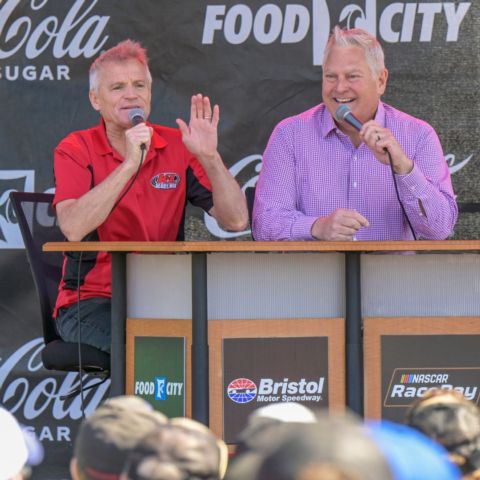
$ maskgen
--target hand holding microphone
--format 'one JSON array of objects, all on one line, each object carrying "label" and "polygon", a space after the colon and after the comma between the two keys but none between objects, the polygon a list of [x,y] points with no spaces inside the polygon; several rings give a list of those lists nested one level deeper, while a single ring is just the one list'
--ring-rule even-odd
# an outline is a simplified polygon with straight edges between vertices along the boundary
[{"label": "hand holding microphone", "polygon": [[131,108],[128,113],[128,117],[130,122],[133,126],[125,131],[125,150],[124,154],[125,162],[125,166],[129,165],[134,172],[140,169],[147,151],[149,148],[153,129],[145,123],[145,114],[143,110],[139,108]]},{"label": "hand holding microphone", "polygon": [[403,150],[389,129],[382,127],[372,119],[364,124],[357,118],[354,115],[348,105],[343,104],[338,107],[335,113],[337,120],[346,122],[359,131],[362,139],[380,162],[386,165],[391,163],[396,174],[405,175],[411,172],[413,168],[413,163],[405,154]]},{"label": "hand holding microphone", "polygon": [[142,141],[140,144],[140,149],[143,151],[147,150],[147,144],[149,143],[152,133],[152,129],[145,124],[146,119],[145,112],[140,108],[133,108],[129,110],[128,117],[132,127],[137,127],[138,125],[142,125],[137,128],[130,129],[129,132],[135,132],[128,140],[136,140],[144,138],[148,138],[148,140]]}]

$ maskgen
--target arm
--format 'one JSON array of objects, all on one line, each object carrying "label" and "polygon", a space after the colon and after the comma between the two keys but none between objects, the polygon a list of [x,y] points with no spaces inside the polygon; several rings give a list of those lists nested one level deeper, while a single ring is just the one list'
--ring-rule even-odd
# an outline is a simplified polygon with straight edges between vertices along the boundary
[{"label": "arm", "polygon": [[294,139],[295,135],[288,121],[280,124],[273,132],[263,156],[262,170],[257,184],[253,217],[253,225],[254,237],[258,240],[270,241],[293,240],[299,241],[304,240],[351,240],[359,228],[368,226],[367,219],[355,211],[339,208],[328,215],[321,217],[304,214],[300,209],[302,202],[300,187],[297,181]]},{"label": "arm", "polygon": [[255,199],[253,213],[253,232],[256,240],[270,241],[293,240],[313,240],[311,233],[312,226],[316,219],[315,217],[307,217],[297,210],[295,170],[295,161],[293,147],[293,136],[287,126],[283,122],[275,128],[270,138],[263,156],[262,167],[256,187]]},{"label": "arm", "polygon": [[451,233],[457,220],[458,210],[448,168],[439,139],[432,127],[423,122],[419,123],[415,138],[411,139],[414,144],[407,154],[390,130],[379,126],[372,120],[366,123],[362,129],[361,134],[365,142],[380,162],[389,165],[389,160],[384,148],[390,152],[401,198],[408,216],[418,237],[426,239],[439,240],[447,238]]},{"label": "arm", "polygon": [[245,198],[238,184],[225,166],[217,149],[218,140],[217,135],[217,128],[219,120],[219,107],[215,105],[212,112],[209,99],[199,94],[192,96],[191,105],[191,114],[188,126],[181,118],[176,120],[182,134],[183,141],[188,150],[197,158],[203,167],[212,185],[213,205],[209,212],[219,223],[224,229],[232,231],[240,231],[246,228],[248,221],[248,215]]},{"label": "arm", "polygon": [[[79,177],[80,189],[85,192],[77,198],[67,198],[58,202],[56,206],[56,210],[60,228],[69,241],[80,241],[88,234],[104,222],[110,213],[117,199],[129,181],[137,171],[141,156],[140,144],[146,143],[148,152],[151,134],[151,129],[144,124],[139,124],[126,132],[126,151],[125,160],[102,182],[90,189],[91,179],[86,167],[79,164],[60,148],[55,151],[55,171],[64,172],[59,176],[60,180],[66,176]],[[62,197],[66,196],[63,185],[57,185],[57,189],[61,192]]]}]

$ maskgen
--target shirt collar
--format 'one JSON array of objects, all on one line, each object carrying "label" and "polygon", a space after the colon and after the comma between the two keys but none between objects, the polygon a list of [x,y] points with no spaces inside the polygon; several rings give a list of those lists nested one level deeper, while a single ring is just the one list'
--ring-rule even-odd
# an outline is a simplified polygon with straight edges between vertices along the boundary
[{"label": "shirt collar", "polygon": [[[333,118],[328,109],[327,109],[325,105],[323,111],[321,115],[320,122],[321,135],[325,138],[330,132],[334,131],[338,128]],[[382,127],[385,127],[385,110],[384,105],[380,100],[375,117],[375,121]]]},{"label": "shirt collar", "polygon": [[336,130],[337,127],[334,121],[332,116],[325,105],[324,106],[323,113],[322,113],[320,121],[320,125],[321,133],[322,137],[326,138],[329,133],[335,130]]},{"label": "shirt collar", "polygon": [[[101,156],[110,154],[115,156],[115,153],[107,138],[104,120],[102,118],[98,125],[94,129],[93,136],[94,144],[94,148],[96,153]],[[147,158],[154,154],[154,150],[164,148],[168,143],[164,137],[162,136],[153,128],[153,133],[152,138],[151,145]],[[147,122],[147,126],[154,127],[151,123]]]},{"label": "shirt collar", "polygon": [[380,100],[375,117],[375,121],[383,128],[385,128],[385,110],[384,105]]}]

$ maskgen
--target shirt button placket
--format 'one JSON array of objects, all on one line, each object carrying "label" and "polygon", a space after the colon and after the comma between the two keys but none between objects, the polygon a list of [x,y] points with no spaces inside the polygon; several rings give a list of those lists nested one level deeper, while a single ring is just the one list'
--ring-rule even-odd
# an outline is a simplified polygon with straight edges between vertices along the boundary
[{"label": "shirt button placket", "polygon": [[[359,178],[358,154],[354,153],[352,160],[352,167],[351,171],[352,179],[352,187],[353,191],[350,199],[352,210],[357,211],[357,205],[358,189],[357,191],[358,185],[357,178]],[[357,236],[353,234],[352,240],[355,241],[357,240]]]}]

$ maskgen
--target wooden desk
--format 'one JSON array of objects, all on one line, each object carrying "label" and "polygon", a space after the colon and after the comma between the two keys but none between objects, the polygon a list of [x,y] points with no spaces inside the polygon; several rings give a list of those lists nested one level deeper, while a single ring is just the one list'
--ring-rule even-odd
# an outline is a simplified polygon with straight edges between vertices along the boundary
[{"label": "wooden desk", "polygon": [[[111,396],[125,393],[125,320],[127,316],[127,254],[132,252],[148,254],[171,253],[191,255],[192,311],[193,330],[192,351],[192,416],[198,420],[208,424],[208,323],[207,254],[257,253],[264,252],[282,254],[304,253],[302,254],[337,253],[344,257],[344,314],[346,322],[346,350],[347,405],[359,414],[363,414],[363,369],[362,314],[367,317],[370,312],[362,312],[362,288],[366,282],[362,281],[361,262],[361,253],[423,252],[448,254],[480,251],[480,241],[354,242],[234,242],[65,242],[49,243],[44,246],[44,251],[104,251],[112,254],[112,343]],[[406,262],[411,264],[412,255],[404,255]],[[389,255],[377,255],[378,259],[389,259]],[[471,265],[471,259],[467,258],[465,263]]]}]

